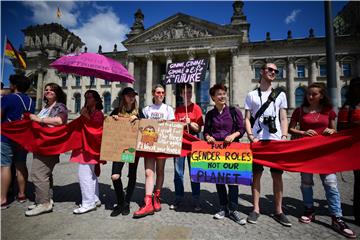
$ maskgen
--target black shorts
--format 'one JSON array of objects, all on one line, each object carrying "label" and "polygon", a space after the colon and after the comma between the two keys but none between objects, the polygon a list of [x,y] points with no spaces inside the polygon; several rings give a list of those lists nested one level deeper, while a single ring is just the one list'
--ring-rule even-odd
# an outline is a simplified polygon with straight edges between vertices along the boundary
[{"label": "black shorts", "polygon": [[[253,162],[252,169],[253,167],[253,172],[260,173],[258,172],[263,172],[264,170],[264,166],[260,164],[257,164]],[[275,168],[270,168],[270,171],[273,173],[283,174],[283,170],[282,170]],[[269,140],[261,140],[261,142],[267,142],[271,140]]]}]

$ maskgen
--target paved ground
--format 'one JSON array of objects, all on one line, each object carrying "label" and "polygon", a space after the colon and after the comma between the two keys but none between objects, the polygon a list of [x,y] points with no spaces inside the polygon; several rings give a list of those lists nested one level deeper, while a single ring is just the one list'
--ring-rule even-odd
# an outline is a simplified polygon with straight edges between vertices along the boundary
[{"label": "paved ground", "polygon": [[[315,177],[314,196],[317,208],[317,214],[316,222],[308,225],[299,223],[297,219],[302,212],[302,205],[298,173],[284,173],[284,210],[293,224],[291,228],[284,227],[270,217],[273,208],[272,183],[269,172],[265,171],[262,181],[262,196],[261,200],[262,214],[257,224],[241,226],[228,219],[220,220],[214,220],[212,216],[218,207],[218,201],[215,186],[210,184],[203,184],[201,193],[203,210],[201,213],[195,213],[190,206],[180,212],[168,210],[173,198],[173,162],[169,159],[166,164],[166,176],[162,198],[163,198],[162,211],[154,215],[141,219],[133,219],[132,215],[113,218],[109,216],[115,200],[115,196],[110,178],[111,164],[103,165],[100,180],[100,192],[103,205],[96,211],[81,215],[75,215],[71,212],[81,200],[80,189],[77,180],[77,164],[67,162],[70,155],[64,154],[61,158],[61,163],[56,166],[54,172],[54,197],[55,205],[53,213],[43,215],[35,217],[25,217],[24,212],[30,202],[21,204],[14,201],[9,209],[1,211],[1,231],[2,239],[120,239],[340,239],[344,238],[330,228],[330,219],[327,215],[327,208],[323,188],[318,176]],[[349,225],[360,235],[360,227],[352,224],[354,218],[351,216],[353,177],[352,171],[343,174],[345,182],[341,180],[340,174],[338,174],[339,184],[342,200],[343,213]],[[138,171],[138,181],[131,206],[131,213],[137,209],[143,198],[144,188],[144,170],[142,159]],[[240,210],[245,217],[251,209],[251,192],[249,187],[240,186]],[[191,199],[189,179],[186,178],[186,200],[190,205]],[[30,153],[27,160],[30,166],[32,157]],[[128,178],[123,177],[125,184]],[[126,177],[127,171],[127,166],[124,172]],[[28,191],[31,192],[31,184]],[[33,195],[29,198],[33,200]]]}]

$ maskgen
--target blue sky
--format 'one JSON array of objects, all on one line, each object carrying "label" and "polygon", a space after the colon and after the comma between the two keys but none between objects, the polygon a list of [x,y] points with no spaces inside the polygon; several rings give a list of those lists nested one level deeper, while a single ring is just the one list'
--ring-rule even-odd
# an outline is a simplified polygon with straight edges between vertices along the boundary
[{"label": "blue sky", "polygon": [[[144,21],[145,28],[151,27],[158,22],[179,12],[219,24],[229,24],[233,12],[232,5],[233,1],[120,1],[112,2],[104,1],[92,2],[64,1],[41,2],[19,1],[1,1],[1,47],[3,44],[5,33],[17,49],[23,42],[24,36],[21,30],[30,25],[57,22],[68,28],[80,37],[86,44],[90,52],[96,52],[100,43],[104,52],[112,50],[115,42],[121,50],[121,42],[126,39],[126,35],[134,21],[134,14],[139,7],[145,16]],[[266,32],[271,32],[271,39],[284,39],[287,35],[287,31],[291,30],[294,38],[300,38],[307,37],[309,29],[313,27],[316,36],[325,36],[324,21],[324,1],[265,1],[245,1],[243,11],[250,25],[250,41],[261,41],[265,39]],[[333,17],[339,12],[347,1],[332,1]],[[13,71],[10,61],[5,60],[4,82],[6,86],[8,77]],[[56,12],[58,5],[62,13],[60,20],[56,18]],[[4,52],[2,47],[1,54]]]}]

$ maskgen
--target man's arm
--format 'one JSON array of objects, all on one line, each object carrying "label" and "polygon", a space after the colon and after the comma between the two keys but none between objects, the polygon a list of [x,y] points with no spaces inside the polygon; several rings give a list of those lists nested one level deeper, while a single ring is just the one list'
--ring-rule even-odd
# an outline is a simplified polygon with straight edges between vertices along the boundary
[{"label": "man's arm", "polygon": [[251,117],[251,113],[250,110],[245,110],[245,128],[248,138],[251,142],[256,142],[260,141],[256,138],[254,136],[252,132],[251,121],[250,122]]},{"label": "man's arm", "polygon": [[280,121],[281,135],[282,133],[281,139],[287,140],[285,139],[287,139],[288,131],[288,124],[287,113],[286,109],[281,108],[280,111]]}]

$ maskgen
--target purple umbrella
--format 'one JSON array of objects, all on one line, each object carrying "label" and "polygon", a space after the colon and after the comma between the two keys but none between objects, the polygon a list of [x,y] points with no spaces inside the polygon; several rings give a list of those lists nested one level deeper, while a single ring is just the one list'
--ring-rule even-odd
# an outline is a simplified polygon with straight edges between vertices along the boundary
[{"label": "purple umbrella", "polygon": [[82,76],[91,76],[102,79],[110,81],[133,83],[135,81],[133,76],[129,74],[128,70],[124,66],[118,62],[112,59],[100,54],[90,53],[82,53],[78,54],[72,54],[66,55],[58,59],[49,65],[52,67],[63,73],[69,73],[76,74]]}]

